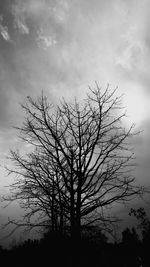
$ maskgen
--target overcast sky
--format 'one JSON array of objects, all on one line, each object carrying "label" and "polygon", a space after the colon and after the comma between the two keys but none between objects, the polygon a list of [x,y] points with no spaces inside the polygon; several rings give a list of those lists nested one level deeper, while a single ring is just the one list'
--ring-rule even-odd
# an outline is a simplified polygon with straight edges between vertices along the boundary
[{"label": "overcast sky", "polygon": [[[18,103],[23,103],[28,95],[35,97],[40,95],[42,89],[51,101],[56,101],[63,96],[70,100],[75,95],[82,98],[87,90],[88,85],[93,86],[95,79],[100,86],[104,87],[109,83],[113,89],[118,85],[118,93],[125,93],[124,100],[124,104],[126,107],[129,115],[127,124],[135,121],[138,128],[143,130],[143,133],[135,139],[134,143],[138,166],[135,174],[138,182],[142,184],[150,185],[150,134],[150,48],[150,0],[144,0],[30,0],[1,0],[0,3],[0,158],[2,166],[6,163],[6,156],[10,148],[14,148],[18,146],[18,141],[15,130],[11,127],[20,124],[23,120],[23,114]],[[0,191],[1,195],[6,190],[4,186],[9,183],[9,179],[5,177],[5,170],[1,167]],[[5,210],[2,210],[0,216],[2,220],[7,215]]]}]

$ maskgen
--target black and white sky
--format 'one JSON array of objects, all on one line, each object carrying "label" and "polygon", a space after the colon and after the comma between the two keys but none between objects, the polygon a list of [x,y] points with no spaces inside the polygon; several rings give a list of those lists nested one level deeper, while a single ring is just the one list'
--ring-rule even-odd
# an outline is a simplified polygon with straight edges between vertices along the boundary
[{"label": "black and white sky", "polygon": [[[11,126],[18,125],[23,121],[23,115],[19,103],[23,103],[28,95],[35,97],[39,96],[42,89],[51,101],[55,102],[63,96],[70,100],[72,97],[76,96],[82,99],[88,89],[88,85],[93,86],[95,79],[99,85],[104,87],[109,83],[113,89],[117,86],[119,94],[124,93],[124,104],[127,108],[128,116],[127,125],[132,122],[136,123],[138,129],[144,130],[135,140],[134,143],[138,166],[135,173],[138,182],[146,186],[150,185],[150,137],[149,133],[150,129],[150,0],[144,0],[28,0],[1,0],[0,3],[0,160],[1,164],[0,173],[0,193],[1,195],[7,191],[5,187],[10,182],[10,178],[7,177],[3,167],[7,162],[6,157],[10,148],[18,147],[19,143],[16,132]],[[2,209],[0,213],[0,219],[7,217],[6,210]],[[16,207],[10,211],[12,215]]]}]

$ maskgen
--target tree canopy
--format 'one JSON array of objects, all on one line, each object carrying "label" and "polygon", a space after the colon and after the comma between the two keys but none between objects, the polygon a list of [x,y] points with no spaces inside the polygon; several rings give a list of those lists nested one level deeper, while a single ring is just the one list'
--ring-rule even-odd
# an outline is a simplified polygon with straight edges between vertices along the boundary
[{"label": "tree canopy", "polygon": [[[22,225],[26,225],[31,228],[35,226],[46,226],[53,230],[62,230],[69,229],[71,236],[79,236],[83,228],[92,224],[106,224],[112,220],[104,214],[105,209],[115,203],[128,201],[136,195],[140,193],[140,188],[136,185],[131,173],[134,158],[129,139],[134,136],[133,125],[127,130],[122,121],[126,113],[122,113],[121,102],[122,96],[116,96],[116,90],[111,90],[109,86],[103,91],[97,84],[95,89],[90,88],[85,99],[79,102],[76,98],[72,103],[68,103],[64,98],[59,105],[55,106],[43,95],[35,101],[30,97],[27,98],[27,103],[22,106],[26,114],[23,124],[19,129],[21,140],[30,146],[31,150],[23,155],[16,151],[11,151],[10,159],[14,162],[15,168],[10,170],[10,173],[16,174],[16,180],[11,186],[11,194],[7,199],[11,201],[16,200],[20,201],[21,207],[25,209],[24,222]],[[20,224],[17,222],[13,221],[17,228]]]}]

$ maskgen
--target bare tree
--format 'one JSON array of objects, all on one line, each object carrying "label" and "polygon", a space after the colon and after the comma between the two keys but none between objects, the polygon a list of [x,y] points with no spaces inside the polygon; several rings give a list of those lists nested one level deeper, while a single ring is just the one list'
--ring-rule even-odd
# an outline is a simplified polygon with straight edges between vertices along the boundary
[{"label": "bare tree", "polygon": [[[10,201],[17,200],[21,201],[21,205],[26,211],[24,218],[25,224],[31,227],[39,225],[42,226],[49,226],[54,230],[69,227],[72,238],[73,236],[79,237],[83,226],[96,223],[106,223],[112,220],[104,216],[104,209],[115,203],[127,201],[139,194],[141,189],[134,183],[134,179],[131,174],[133,154],[129,140],[135,133],[133,131],[133,125],[127,130],[122,121],[125,115],[122,111],[121,106],[121,97],[116,96],[116,90],[111,91],[109,85],[104,91],[96,85],[96,89],[89,88],[89,92],[86,99],[80,102],[75,99],[73,103],[67,103],[64,99],[57,108],[47,102],[47,98],[42,95],[36,102],[28,96],[27,104],[22,106],[26,113],[26,118],[21,128],[18,128],[22,141],[30,145],[31,149],[30,153],[21,156],[19,152],[11,151],[11,158],[17,168],[9,172],[17,175],[15,183],[11,185],[12,193],[9,199]],[[18,226],[18,222],[13,222]]]}]

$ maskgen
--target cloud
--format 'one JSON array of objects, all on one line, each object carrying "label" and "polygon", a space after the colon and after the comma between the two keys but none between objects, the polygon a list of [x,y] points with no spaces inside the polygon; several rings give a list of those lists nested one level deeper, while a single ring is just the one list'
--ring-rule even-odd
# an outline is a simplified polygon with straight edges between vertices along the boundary
[{"label": "cloud", "polygon": [[[31,0],[23,1],[15,0],[11,6],[10,10],[12,15],[13,15],[13,19],[14,31],[19,33],[23,35],[30,35],[30,41],[32,37],[33,38],[38,47],[44,50],[48,49],[51,46],[55,45],[60,39],[62,35],[62,30],[64,26],[67,22],[69,11],[69,1],[67,0],[64,1],[60,0],[55,1],[49,0],[51,1],[43,0],[44,1],[36,0]],[[18,42],[19,36],[14,35],[15,40],[13,41]]]},{"label": "cloud", "polygon": [[150,2],[146,0],[142,1],[135,1],[131,0],[129,6],[129,1],[119,1],[119,3],[123,5],[125,11],[123,15],[124,21],[124,28],[125,30],[121,33],[120,37],[120,41],[118,47],[118,53],[116,59],[116,65],[117,69],[120,73],[122,79],[127,80],[132,82],[134,81],[140,83],[144,90],[142,91],[147,90],[145,86],[145,81],[150,75],[148,66],[150,58],[149,47],[147,43],[147,39],[149,35],[149,27],[150,23],[149,18],[150,14],[149,9],[150,11]]},{"label": "cloud", "polygon": [[8,27],[6,26],[0,25],[0,31],[2,36],[4,40],[9,41],[10,41],[10,37],[8,31]]},{"label": "cloud", "polygon": [[25,23],[23,19],[22,18],[22,22],[20,19],[16,19],[15,24],[15,28],[17,28],[21,34],[29,34],[29,29]]},{"label": "cloud", "polygon": [[135,72],[137,69],[138,71],[138,67],[140,64],[140,68],[144,56],[145,50],[145,46],[142,39],[140,40],[139,36],[138,35],[138,30],[137,26],[133,25],[132,25],[127,32],[123,35],[121,35],[122,43],[126,44],[125,48],[122,50],[122,54],[119,56],[118,57],[116,61],[116,64],[120,64],[125,70]]},{"label": "cloud", "polygon": [[4,40],[6,41],[10,41],[10,39],[11,41],[10,36],[8,32],[8,27],[3,25],[3,17],[4,16],[0,15],[0,33]]},{"label": "cloud", "polygon": [[18,4],[20,3],[16,4],[13,4],[11,8],[11,12],[13,16],[14,20],[13,22],[14,26],[14,28],[18,30],[20,32],[18,33],[25,34],[29,34],[29,27],[27,26],[25,14],[23,7],[21,8],[22,7]]},{"label": "cloud", "polygon": [[[144,5],[139,1],[125,1],[121,0],[113,1],[95,1],[84,0],[80,2],[59,0],[55,1],[37,0],[33,0],[21,1],[17,0],[13,2],[11,9],[14,18],[13,25],[20,35],[13,35],[16,43],[15,55],[13,60],[20,76],[22,80],[27,76],[29,77],[27,83],[29,84],[21,87],[26,88],[29,86],[34,88],[45,83],[45,87],[49,87],[53,86],[58,90],[60,95],[63,94],[63,90],[70,90],[64,88],[71,88],[71,94],[75,91],[75,86],[79,88],[91,83],[95,80],[104,85],[108,82],[114,85],[119,84],[120,91],[123,86],[128,91],[135,88],[134,83],[140,83],[143,87],[143,80],[149,84],[149,73],[145,65],[145,59],[148,65],[148,49],[145,41],[146,29],[145,25],[147,14],[148,1],[144,0]],[[42,48],[46,52],[46,56],[43,56]],[[36,89],[31,89],[32,92]],[[77,92],[81,89],[76,89]],[[23,39],[21,35],[24,35]]]},{"label": "cloud", "polygon": [[[17,0],[13,2],[10,10],[13,15],[13,20],[14,32],[10,32],[13,37],[14,44],[12,51],[6,51],[10,57],[5,59],[7,67],[4,77],[9,76],[9,88],[12,87],[16,94],[16,98],[15,102],[23,96],[30,93],[34,95],[36,90],[39,92],[40,88],[49,88],[46,90],[54,94],[57,90],[57,97],[64,95],[64,92],[70,93],[70,97],[76,93],[81,96],[81,89],[85,92],[88,84],[93,84],[94,79],[104,86],[109,82],[114,87],[119,84],[119,90],[128,92],[132,91],[135,93],[129,94],[131,98],[137,92],[135,88],[138,82],[143,91],[145,90],[144,82],[148,84],[149,71],[145,65],[145,60],[148,65],[148,48],[145,40],[146,30],[145,24],[147,13],[148,2],[144,0],[145,6],[139,1],[125,1],[121,0],[115,1],[95,1],[84,0],[79,2],[56,0],[58,1],[34,0],[21,1]],[[6,25],[3,38],[8,38],[10,29]],[[9,66],[13,66],[13,71]]]},{"label": "cloud", "polygon": [[38,43],[40,47],[41,45],[44,50],[45,50],[52,46],[53,44],[54,46],[57,42],[54,36],[49,36],[51,35],[47,36],[45,35],[43,30],[41,27],[41,29],[37,31],[37,39],[36,37],[37,43]]}]

